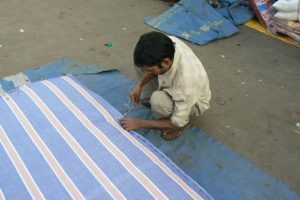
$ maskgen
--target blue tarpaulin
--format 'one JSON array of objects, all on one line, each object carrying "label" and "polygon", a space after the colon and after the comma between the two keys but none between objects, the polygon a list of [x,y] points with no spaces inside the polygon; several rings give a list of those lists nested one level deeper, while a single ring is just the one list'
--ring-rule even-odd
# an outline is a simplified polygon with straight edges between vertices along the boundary
[{"label": "blue tarpaulin", "polygon": [[[166,154],[174,162],[203,187],[216,199],[221,200],[242,200],[265,199],[280,200],[284,199],[293,200],[298,200],[299,196],[285,183],[274,178],[246,159],[198,128],[192,126],[187,129],[185,134],[176,140],[168,142],[160,138],[160,131],[142,129],[138,132],[149,140],[153,144]],[[128,94],[135,81],[129,79],[118,70],[107,70],[93,66],[84,65],[73,61],[57,61],[34,69],[25,71],[24,74],[30,79],[34,81],[60,76],[69,72],[73,73],[75,78],[93,91],[99,94],[117,109],[119,112],[124,113],[127,108],[128,100]],[[142,107],[135,107],[129,104],[132,116],[144,118],[154,118],[149,108]]]},{"label": "blue tarpaulin", "polygon": [[227,8],[216,10],[204,0],[181,0],[179,3],[175,4],[170,8],[158,16],[154,17],[145,17],[145,23],[168,34],[180,37],[196,44],[203,45],[210,41],[230,36],[239,32],[239,29],[234,25],[240,25],[253,18],[253,14],[249,8],[244,6],[241,6],[237,3],[233,4]]},{"label": "blue tarpaulin", "polygon": [[241,25],[253,18],[254,15],[250,8],[246,6],[240,6],[236,4],[227,8],[222,8],[216,9],[222,16],[230,21],[231,21],[232,24],[237,25]]}]

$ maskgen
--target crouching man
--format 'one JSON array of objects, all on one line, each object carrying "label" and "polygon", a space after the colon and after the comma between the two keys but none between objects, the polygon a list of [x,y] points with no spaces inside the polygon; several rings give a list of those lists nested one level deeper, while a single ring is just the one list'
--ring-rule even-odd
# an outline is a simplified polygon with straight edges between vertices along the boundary
[{"label": "crouching man", "polygon": [[[210,103],[211,94],[207,74],[201,62],[191,49],[184,43],[176,37],[168,36],[158,32],[150,32],[141,36],[134,50],[134,63],[139,71],[143,73],[142,77],[136,83],[130,94],[131,101],[136,106],[140,104],[151,107],[153,113],[156,119],[154,120],[131,118],[124,118],[121,122],[122,127],[129,131],[144,128],[158,129],[163,130],[162,139],[171,140],[176,138],[182,134],[186,126],[189,124],[190,116],[198,116],[210,107]],[[155,81],[158,82],[158,87],[154,88],[152,92],[149,96],[141,96],[142,90],[147,83],[155,85]]]}]

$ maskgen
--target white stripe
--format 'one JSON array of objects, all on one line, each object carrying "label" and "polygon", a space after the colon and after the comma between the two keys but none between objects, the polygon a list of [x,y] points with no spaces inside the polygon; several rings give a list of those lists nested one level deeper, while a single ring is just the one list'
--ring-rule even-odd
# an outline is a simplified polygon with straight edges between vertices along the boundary
[{"label": "white stripe", "polygon": [[5,97],[4,100],[19,122],[29,137],[35,145],[56,176],[60,181],[63,185],[72,198],[83,199],[85,198],[83,196],[78,189],[74,184],[70,178],[56,159],[55,157],[41,138],[29,121],[25,115],[11,97],[7,99]]},{"label": "white stripe", "polygon": [[[188,185],[179,177],[164,163],[152,152],[147,148],[138,140],[125,130],[118,124],[107,110],[96,100],[79,84],[77,83],[69,77],[63,75],[62,79],[63,79],[69,83],[75,89],[88,101],[106,118],[106,120],[110,123],[116,128],[133,144],[138,148],[148,157],[159,167],[173,180],[179,185],[194,199],[204,200],[203,199],[203,198]],[[209,197],[209,194],[202,188],[204,192],[206,192]]]},{"label": "white stripe", "polygon": [[0,124],[0,141],[2,144],[6,152],[17,171],[23,182],[29,193],[33,199],[45,199],[45,198],[36,183],[31,175],[22,159],[14,147],[4,130]]},{"label": "white stripe", "polygon": [[84,199],[83,195],[82,195],[78,189],[67,174],[44,142],[31,124],[27,118],[16,103],[15,104],[14,100],[11,98],[7,99],[4,99],[4,100],[20,123],[27,134],[28,136],[35,145],[56,176],[60,181],[72,198]]},{"label": "white stripe", "polygon": [[150,194],[156,199],[168,199],[166,195],[161,192],[159,188],[146,176],[134,165],[122,151],[115,146],[103,132],[99,129],[81,112],[79,108],[74,105],[55,85],[45,79],[44,81],[41,81],[44,85],[48,87],[69,109],[81,122],[87,129],[91,131],[95,137],[99,140],[106,149],[110,151],[119,162],[126,168],[128,172],[132,174]]},{"label": "white stripe", "polygon": [[0,200],[5,200],[5,198],[4,194],[0,188]]},{"label": "white stripe", "polygon": [[23,86],[21,89],[24,93],[28,95],[52,125],[68,144],[73,151],[74,151],[77,156],[93,175],[97,180],[111,196],[114,199],[126,199],[124,196],[118,189],[109,179],[105,174],[89,156],[68,130],[62,124],[48,107],[33,90],[26,86]]}]

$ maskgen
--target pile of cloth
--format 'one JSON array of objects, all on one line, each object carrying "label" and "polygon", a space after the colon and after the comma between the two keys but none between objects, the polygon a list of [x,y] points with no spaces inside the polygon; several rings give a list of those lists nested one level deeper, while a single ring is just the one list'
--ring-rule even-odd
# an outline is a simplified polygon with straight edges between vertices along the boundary
[{"label": "pile of cloth", "polygon": [[269,30],[274,34],[283,34],[288,36],[293,39],[296,43],[300,43],[300,0],[279,0],[273,4],[272,7],[275,11],[276,12],[269,24]]},{"label": "pile of cloth", "polygon": [[249,0],[250,5],[255,14],[258,19],[271,33],[276,34],[285,35],[291,38],[292,42],[297,43],[295,44],[300,44],[300,21],[299,23],[300,17],[300,0],[277,0],[279,1],[273,0]]},{"label": "pile of cloth", "polygon": [[249,0],[250,7],[251,7],[257,18],[263,26],[264,25],[267,29],[271,21],[274,14],[272,8],[273,3],[277,0]]},{"label": "pile of cloth", "polygon": [[[148,16],[144,18],[145,23],[154,28],[173,36],[179,37],[199,45],[204,45],[213,40],[220,39],[234,35],[240,31],[237,26],[245,23],[252,19],[254,15],[247,3],[246,0],[181,0],[167,10],[157,16]],[[164,0],[168,2],[176,2],[169,0]]]},{"label": "pile of cloth", "polygon": [[208,0],[208,3],[214,7],[217,12],[221,14],[224,18],[228,20],[233,24],[237,26],[241,25],[247,22],[253,18],[255,16],[250,8],[248,0]]}]

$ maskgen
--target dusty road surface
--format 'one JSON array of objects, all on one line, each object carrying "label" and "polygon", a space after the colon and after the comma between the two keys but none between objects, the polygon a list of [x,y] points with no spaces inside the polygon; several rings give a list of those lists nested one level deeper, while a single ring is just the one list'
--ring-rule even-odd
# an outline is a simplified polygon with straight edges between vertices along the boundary
[{"label": "dusty road surface", "polygon": [[[230,38],[213,42],[205,46],[198,46],[188,43],[202,61],[208,73],[211,83],[212,95],[212,107],[201,118],[194,121],[195,124],[257,165],[275,177],[286,182],[300,195],[300,129],[296,127],[296,123],[300,121],[300,49],[264,35],[246,27],[241,27],[241,33]],[[157,15],[169,7],[167,3],[157,0],[62,0],[58,1],[42,0],[0,0],[0,45],[0,77],[11,75],[33,67],[59,59],[69,59],[108,68],[118,68],[124,71],[130,77],[134,78],[132,55],[133,49],[137,40],[142,33],[153,30],[143,23],[143,18],[148,15]],[[102,44],[108,41],[113,41],[114,45],[111,49]]]}]

